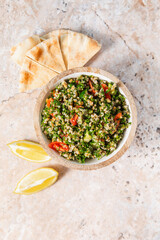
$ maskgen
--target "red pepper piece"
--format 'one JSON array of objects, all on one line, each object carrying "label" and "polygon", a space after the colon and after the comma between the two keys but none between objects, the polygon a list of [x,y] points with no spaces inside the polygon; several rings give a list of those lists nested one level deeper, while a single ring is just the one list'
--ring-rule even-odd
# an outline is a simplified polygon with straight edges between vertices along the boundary
[{"label": "red pepper piece", "polygon": [[117,129],[119,127],[120,123],[120,118],[122,118],[122,113],[120,112],[114,117],[114,121],[117,123],[116,128]]},{"label": "red pepper piece", "polygon": [[70,119],[70,121],[73,126],[77,125],[77,123],[78,115],[76,113],[73,118]]},{"label": "red pepper piece", "polygon": [[120,112],[114,117],[114,121],[116,121],[118,119],[122,118],[122,113]]},{"label": "red pepper piece", "polygon": [[92,91],[92,92],[94,96],[96,92],[93,87],[91,80],[89,80],[89,85]]},{"label": "red pepper piece", "polygon": [[79,105],[80,106],[76,106],[76,108],[83,108],[83,106]]},{"label": "red pepper piece", "polygon": [[110,99],[111,101],[111,97],[110,92],[107,92],[106,94],[106,90],[108,90],[108,86],[105,84],[103,84],[101,85],[105,93],[105,95],[106,99]]},{"label": "red pepper piece", "polygon": [[54,99],[50,98],[48,99],[47,100],[47,107],[50,107],[51,100],[52,102],[53,100]]},{"label": "red pepper piece", "polygon": [[52,149],[57,151],[64,152],[69,151],[69,146],[66,144],[62,142],[51,142],[48,146]]}]

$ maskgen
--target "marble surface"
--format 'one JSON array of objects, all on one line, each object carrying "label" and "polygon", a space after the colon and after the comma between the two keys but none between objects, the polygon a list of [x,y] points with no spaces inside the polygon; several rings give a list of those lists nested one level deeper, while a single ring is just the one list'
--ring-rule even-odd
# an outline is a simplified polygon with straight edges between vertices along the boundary
[{"label": "marble surface", "polygon": [[[49,240],[53,239],[62,240],[125,240],[160,240],[160,190],[159,186],[160,176],[160,84],[160,4],[159,0],[100,0],[86,1],[78,0],[73,1],[29,0],[0,0],[0,9],[1,17],[0,30],[1,34],[0,55],[1,62],[0,67],[0,98],[1,102],[0,109],[0,175],[0,239],[7,240]],[[97,39],[103,46],[99,55],[87,64],[104,69],[119,77],[123,81],[134,96],[138,112],[138,125],[135,139],[127,152],[115,163],[105,168],[99,170],[86,172],[66,169],[52,161],[46,164],[36,164],[20,159],[12,154],[6,144],[11,141],[23,139],[37,140],[33,126],[33,115],[35,100],[39,93],[39,89],[26,93],[18,93],[19,68],[10,60],[9,49],[15,44],[33,34],[42,34],[54,29],[63,27],[79,31]],[[16,195],[12,193],[19,179],[31,170],[44,166],[52,166],[59,170],[61,176],[55,185],[39,193],[29,196]]]}]

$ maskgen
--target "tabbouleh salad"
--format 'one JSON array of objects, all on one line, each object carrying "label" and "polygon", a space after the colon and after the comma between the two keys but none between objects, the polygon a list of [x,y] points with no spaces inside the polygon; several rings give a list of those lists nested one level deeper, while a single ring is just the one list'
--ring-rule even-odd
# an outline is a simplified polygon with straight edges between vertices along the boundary
[{"label": "tabbouleh salad", "polygon": [[88,159],[95,158],[99,159],[105,155],[108,155],[114,151],[123,137],[125,129],[129,126],[130,113],[124,97],[119,91],[115,83],[104,81],[95,76],[81,75],[80,77],[67,79],[60,83],[51,93],[50,97],[46,99],[46,103],[42,112],[41,129],[50,141],[49,147],[59,152],[59,154],[69,160],[75,160],[81,163],[85,163]]}]

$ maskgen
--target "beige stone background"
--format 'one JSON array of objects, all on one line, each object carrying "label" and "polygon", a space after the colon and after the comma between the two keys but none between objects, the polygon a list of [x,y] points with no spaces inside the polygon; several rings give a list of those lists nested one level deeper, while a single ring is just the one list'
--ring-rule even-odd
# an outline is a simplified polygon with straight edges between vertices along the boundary
[{"label": "beige stone background", "polygon": [[[73,1],[59,0],[0,0],[0,97],[2,101],[0,108],[0,239],[5,240],[91,240],[160,240],[160,235],[160,122],[160,0],[98,0],[86,1],[77,0]],[[86,172],[66,169],[52,161],[46,164],[34,164],[18,158],[11,153],[6,144],[11,141],[23,139],[37,140],[33,126],[33,112],[35,101],[40,89],[27,93],[18,93],[19,68],[10,60],[9,48],[32,34],[42,34],[57,28],[67,28],[85,33],[99,41],[102,45],[102,49],[99,55],[88,64],[108,71],[120,78],[126,85],[133,95],[135,100],[138,112],[138,125],[135,139],[127,152],[115,163],[105,168],[99,170]],[[12,193],[19,179],[31,170],[44,166],[53,166],[60,171],[59,181],[51,187],[39,193],[29,196],[16,195]]]}]

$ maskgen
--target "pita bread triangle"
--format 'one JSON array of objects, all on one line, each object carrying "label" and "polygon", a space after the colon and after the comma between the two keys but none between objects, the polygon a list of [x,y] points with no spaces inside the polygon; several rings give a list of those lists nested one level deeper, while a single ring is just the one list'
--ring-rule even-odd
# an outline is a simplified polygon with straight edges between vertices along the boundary
[{"label": "pita bread triangle", "polygon": [[42,65],[49,68],[54,71],[59,73],[66,70],[62,55],[59,42],[58,37],[52,37],[40,43],[27,52],[26,55],[28,57]]},{"label": "pita bread triangle", "polygon": [[70,30],[64,29],[56,29],[58,30],[54,30],[40,37],[40,39],[45,40],[52,37],[56,37],[55,36],[59,38],[60,36],[64,34],[68,34],[68,31]]},{"label": "pita bread triangle", "polygon": [[28,90],[34,89],[42,86],[46,84],[53,78],[57,75],[57,73],[41,65],[27,57],[25,57],[24,60],[21,70],[20,74],[19,87],[20,92],[24,92]]},{"label": "pita bread triangle", "polygon": [[23,63],[23,62],[26,52],[32,48],[36,45],[40,43],[41,41],[39,37],[40,36],[34,35],[26,39],[20,43],[15,46],[14,45],[11,49],[11,56],[14,62],[15,61],[17,64],[22,65]]},{"label": "pita bread triangle", "polygon": [[59,30],[55,30],[46,34],[47,35],[42,35],[44,36],[40,37],[42,41],[43,40],[56,36],[58,37],[60,45],[63,58],[63,59],[67,70],[68,62],[68,35],[71,31],[72,33],[72,31],[64,29],[57,29]]},{"label": "pita bread triangle", "polygon": [[66,34],[60,35],[59,40],[62,53],[63,59],[67,70],[68,68],[68,33]]},{"label": "pita bread triangle", "polygon": [[67,67],[69,69],[77,67],[81,67],[85,65],[96,53],[100,50],[101,46],[97,41],[83,34],[75,32],[69,32],[67,38],[68,36],[68,53],[67,62],[68,60]]}]

